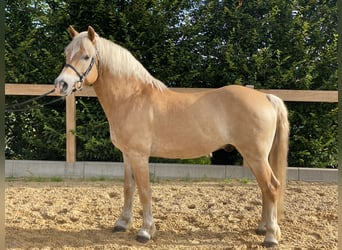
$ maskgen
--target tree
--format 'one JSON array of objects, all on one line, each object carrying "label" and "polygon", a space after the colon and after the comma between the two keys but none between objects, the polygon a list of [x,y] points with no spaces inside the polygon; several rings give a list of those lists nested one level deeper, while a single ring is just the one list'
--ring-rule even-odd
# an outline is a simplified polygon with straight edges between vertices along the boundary
[{"label": "tree", "polygon": [[[21,1],[15,0],[6,2],[6,27],[5,56],[7,73],[6,82],[44,83],[53,81],[64,64],[63,50],[70,40],[67,29],[70,24],[82,32],[91,24],[99,34],[125,47],[156,77],[171,87],[219,87],[235,83],[244,85],[249,84],[259,88],[307,89],[337,89],[337,34],[336,30],[337,10],[335,0],[247,1],[168,0],[164,1],[150,0],[133,1],[111,0],[88,1],[68,0],[31,0]],[[336,136],[337,132],[337,110],[334,104],[315,104],[289,103],[291,130],[289,162],[291,166],[337,166]],[[26,158],[38,157],[46,159],[62,159],[65,153],[51,148],[64,148],[64,138],[56,136],[63,133],[64,105],[56,104],[44,110],[15,114],[8,114],[6,121],[7,141],[14,154]],[[77,160],[120,160],[120,154],[112,148],[109,138],[108,126],[96,99],[79,98],[78,103],[78,126],[76,131],[78,152]],[[54,137],[54,145],[48,149],[41,143]],[[22,148],[36,148],[34,152],[22,152]],[[40,141],[34,136],[35,132],[45,136]],[[14,100],[8,96],[7,102]]]}]

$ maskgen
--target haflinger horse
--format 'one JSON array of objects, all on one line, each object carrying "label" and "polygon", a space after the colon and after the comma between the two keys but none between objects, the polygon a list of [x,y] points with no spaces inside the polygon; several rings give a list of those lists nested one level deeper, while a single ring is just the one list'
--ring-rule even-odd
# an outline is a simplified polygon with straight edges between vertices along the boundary
[{"label": "haflinger horse", "polygon": [[67,95],[82,88],[82,84],[92,85],[109,122],[111,142],[122,152],[124,161],[124,202],[122,212],[114,226],[114,231],[125,231],[132,226],[132,203],[136,185],[143,210],[143,219],[142,226],[137,235],[137,241],[146,242],[154,237],[156,229],[152,213],[152,195],[149,174],[149,156],[168,158],[193,158],[206,155],[218,149],[233,145],[242,155],[245,163],[255,176],[262,193],[262,211],[261,220],[256,231],[260,234],[265,234],[263,245],[267,247],[277,245],[281,234],[278,222],[282,207],[286,178],[289,129],[287,110],[282,100],[276,96],[241,86],[233,85],[191,93],[182,93],[174,91],[152,76],[127,49],[99,36],[90,25],[87,31],[79,33],[71,25],[69,29],[72,40],[65,50],[66,64],[55,82],[55,91],[61,95]]}]

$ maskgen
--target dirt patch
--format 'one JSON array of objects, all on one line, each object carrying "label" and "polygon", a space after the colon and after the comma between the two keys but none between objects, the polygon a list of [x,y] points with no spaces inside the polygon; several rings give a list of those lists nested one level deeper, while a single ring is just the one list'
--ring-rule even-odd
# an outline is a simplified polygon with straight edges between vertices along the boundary
[{"label": "dirt patch", "polygon": [[[260,245],[263,240],[263,236],[256,235],[254,231],[260,218],[261,208],[261,195],[257,184],[253,181],[245,183],[239,181],[225,182],[163,182],[153,184],[153,211],[158,232],[156,238],[144,245],[135,241],[135,236],[141,224],[141,206],[136,196],[134,207],[134,226],[130,231],[122,233],[112,233],[112,227],[119,216],[123,201],[122,182],[86,182],[68,181],[60,183],[41,183],[19,182],[7,183],[5,204],[6,208],[5,216],[6,244],[7,249],[178,249],[263,249]],[[286,192],[284,217],[280,225],[282,232],[282,238],[279,249],[337,249],[337,184],[290,182]]]}]

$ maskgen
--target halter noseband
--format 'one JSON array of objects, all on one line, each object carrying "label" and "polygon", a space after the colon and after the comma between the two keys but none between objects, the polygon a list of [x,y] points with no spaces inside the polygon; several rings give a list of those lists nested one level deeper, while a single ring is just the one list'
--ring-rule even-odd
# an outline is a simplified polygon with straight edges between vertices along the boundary
[{"label": "halter noseband", "polygon": [[[63,66],[66,67],[68,67],[72,69],[77,75],[79,78],[79,80],[75,82],[75,87],[74,91],[81,90],[83,86],[83,83],[85,79],[92,69],[95,63],[95,56],[93,56],[89,65],[85,72],[83,74],[79,73],[79,71],[72,65],[67,63]],[[81,84],[78,84],[79,83]]]}]

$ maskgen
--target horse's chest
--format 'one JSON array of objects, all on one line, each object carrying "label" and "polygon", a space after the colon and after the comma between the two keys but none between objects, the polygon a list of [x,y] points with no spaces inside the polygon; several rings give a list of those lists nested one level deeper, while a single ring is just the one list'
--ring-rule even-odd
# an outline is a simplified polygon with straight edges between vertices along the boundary
[{"label": "horse's chest", "polygon": [[110,136],[111,140],[115,147],[120,148],[118,149],[122,150],[122,148],[125,144],[124,140],[125,141],[124,137],[125,131],[124,132],[122,128],[121,130],[116,127],[110,126]]},{"label": "horse's chest", "polygon": [[[137,127],[134,130],[132,124],[126,124],[122,126],[111,126],[110,129],[110,134],[111,140],[115,147],[119,149],[123,152],[125,152],[135,150],[144,151],[148,150],[150,143],[150,133],[146,130],[144,126]],[[136,122],[135,125],[136,126]]]},{"label": "horse's chest", "polygon": [[117,142],[117,137],[116,133],[114,129],[110,128],[110,137],[113,144],[116,144]]}]

